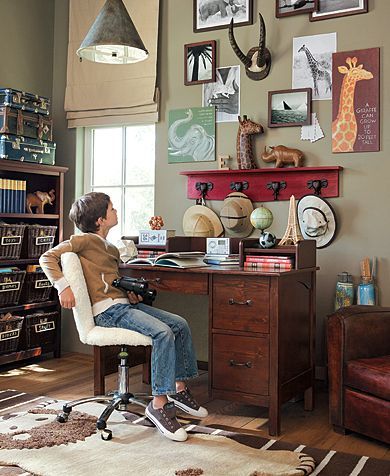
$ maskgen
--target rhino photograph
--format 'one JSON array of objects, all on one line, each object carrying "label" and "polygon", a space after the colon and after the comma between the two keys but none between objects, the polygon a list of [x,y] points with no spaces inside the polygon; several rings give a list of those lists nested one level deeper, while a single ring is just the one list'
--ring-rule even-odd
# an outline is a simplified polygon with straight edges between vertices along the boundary
[{"label": "rhino photograph", "polygon": [[194,0],[194,32],[200,31],[211,30],[228,27],[232,19],[234,20],[234,24],[241,26],[251,24],[253,23],[252,18],[253,0]]}]

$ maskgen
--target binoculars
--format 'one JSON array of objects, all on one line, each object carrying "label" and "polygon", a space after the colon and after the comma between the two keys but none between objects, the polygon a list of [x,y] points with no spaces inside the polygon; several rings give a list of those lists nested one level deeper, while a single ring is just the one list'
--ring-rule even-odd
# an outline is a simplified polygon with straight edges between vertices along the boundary
[{"label": "binoculars", "polygon": [[151,304],[155,299],[157,293],[156,290],[149,289],[148,283],[145,279],[141,278],[121,277],[114,280],[112,284],[115,288],[120,288],[128,292],[133,292],[137,295],[142,296],[144,304]]}]

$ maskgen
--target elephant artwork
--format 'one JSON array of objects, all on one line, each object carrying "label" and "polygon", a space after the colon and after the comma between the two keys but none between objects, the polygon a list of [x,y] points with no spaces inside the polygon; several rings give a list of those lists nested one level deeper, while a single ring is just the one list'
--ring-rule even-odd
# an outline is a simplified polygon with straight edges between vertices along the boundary
[{"label": "elephant artwork", "polygon": [[215,160],[215,112],[214,108],[209,107],[207,108],[194,108],[169,111],[168,146],[168,163],[191,162],[211,161]]}]

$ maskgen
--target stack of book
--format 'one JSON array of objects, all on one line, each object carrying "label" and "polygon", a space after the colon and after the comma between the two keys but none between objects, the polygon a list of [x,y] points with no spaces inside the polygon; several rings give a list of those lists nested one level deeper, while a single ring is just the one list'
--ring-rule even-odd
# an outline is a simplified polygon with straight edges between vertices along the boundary
[{"label": "stack of book", "polygon": [[212,265],[239,265],[239,255],[237,254],[206,254],[204,258],[204,262],[207,264]]},{"label": "stack of book", "polygon": [[0,213],[25,213],[26,193],[26,180],[16,180],[12,179],[0,178]]},{"label": "stack of book", "polygon": [[156,258],[160,255],[165,253],[165,251],[149,250],[138,250],[137,258],[143,258],[147,259],[152,258]]},{"label": "stack of book", "polygon": [[246,255],[244,264],[244,268],[249,269],[261,269],[269,271],[278,271],[282,270],[284,271],[294,269],[294,258],[289,256],[269,255]]}]

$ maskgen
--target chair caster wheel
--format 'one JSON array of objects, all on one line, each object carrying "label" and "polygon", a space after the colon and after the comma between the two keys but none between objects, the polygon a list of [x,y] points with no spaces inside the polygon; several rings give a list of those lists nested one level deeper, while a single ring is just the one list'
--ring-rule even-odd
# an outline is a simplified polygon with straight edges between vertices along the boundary
[{"label": "chair caster wheel", "polygon": [[57,414],[56,420],[57,422],[61,423],[65,423],[69,420],[68,419],[69,414],[67,413],[62,413],[58,415]]},{"label": "chair caster wheel", "polygon": [[104,441],[108,441],[112,439],[112,431],[108,429],[104,429],[106,430],[101,430],[101,437]]}]

